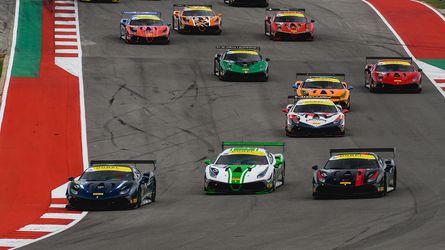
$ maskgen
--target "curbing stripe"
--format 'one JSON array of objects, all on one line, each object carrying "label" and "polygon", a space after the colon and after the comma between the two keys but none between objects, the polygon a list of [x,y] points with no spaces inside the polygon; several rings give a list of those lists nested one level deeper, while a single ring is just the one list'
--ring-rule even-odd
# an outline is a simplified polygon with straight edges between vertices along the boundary
[{"label": "curbing stripe", "polygon": [[18,231],[35,232],[55,232],[60,230],[67,226],[66,225],[62,225],[46,224],[30,224],[26,226],[19,229]]},{"label": "curbing stripe", "polygon": [[83,217],[82,214],[84,213],[79,214],[63,213],[46,213],[42,215],[41,218],[48,219],[71,219],[76,220]]}]

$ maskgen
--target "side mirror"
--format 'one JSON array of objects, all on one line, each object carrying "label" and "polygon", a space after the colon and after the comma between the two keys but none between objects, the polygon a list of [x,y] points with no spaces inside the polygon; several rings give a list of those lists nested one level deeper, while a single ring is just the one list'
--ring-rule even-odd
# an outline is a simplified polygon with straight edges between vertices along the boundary
[{"label": "side mirror", "polygon": [[207,166],[207,165],[211,165],[212,164],[211,160],[207,159],[202,162]]},{"label": "side mirror", "polygon": [[127,19],[123,19],[121,21],[123,24],[127,24],[128,20]]},{"label": "side mirror", "polygon": [[142,177],[141,182],[142,183],[148,183],[149,179],[149,177],[144,174]]},{"label": "side mirror", "polygon": [[350,90],[354,89],[352,88],[354,87],[349,85],[347,89]]},{"label": "side mirror", "polygon": [[297,83],[293,84],[292,87],[293,89],[297,89],[299,86],[299,84]]},{"label": "side mirror", "polygon": [[336,107],[340,110],[342,110],[344,108],[340,105],[336,105]]},{"label": "side mirror", "polygon": [[347,109],[343,109],[342,112],[344,114],[349,113],[349,110]]},{"label": "side mirror", "polygon": [[216,54],[215,57],[215,59],[219,59],[221,56],[221,54]]},{"label": "side mirror", "polygon": [[289,109],[287,108],[283,108],[282,111],[283,113],[287,114],[289,111]]},{"label": "side mirror", "polygon": [[423,72],[423,69],[419,68],[418,71],[419,72]]},{"label": "side mirror", "polygon": [[180,11],[177,10],[173,12],[173,15],[178,16],[179,16],[180,12]]},{"label": "side mirror", "polygon": [[69,176],[68,181],[74,181],[75,178],[74,177],[70,177]]},{"label": "side mirror", "polygon": [[219,17],[222,17],[223,15],[224,14],[220,13],[216,15]]},{"label": "side mirror", "polygon": [[281,158],[279,157],[275,157],[275,161],[276,165],[275,163],[276,166],[282,165],[283,162]]},{"label": "side mirror", "polygon": [[385,172],[390,172],[394,166],[392,165],[387,165],[385,169]]},{"label": "side mirror", "polygon": [[312,167],[313,170],[318,170],[319,166],[318,168],[318,165],[315,165],[313,166]]},{"label": "side mirror", "polygon": [[269,62],[270,60],[270,58],[265,58],[265,61]]},{"label": "side mirror", "polygon": [[169,27],[173,26],[170,24],[172,23],[170,23],[165,24]]},{"label": "side mirror", "polygon": [[311,20],[310,23],[315,23],[315,20]]}]

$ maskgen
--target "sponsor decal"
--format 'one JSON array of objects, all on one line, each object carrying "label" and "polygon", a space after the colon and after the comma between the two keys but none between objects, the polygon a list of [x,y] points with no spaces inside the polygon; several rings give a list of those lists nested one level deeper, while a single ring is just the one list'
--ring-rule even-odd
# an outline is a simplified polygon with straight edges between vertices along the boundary
[{"label": "sponsor decal", "polygon": [[346,186],[346,185],[350,185],[352,183],[349,181],[341,181],[340,184]]},{"label": "sponsor decal", "polygon": [[227,53],[229,54],[245,54],[258,55],[258,52],[249,50],[232,50]]},{"label": "sponsor decal", "polygon": [[153,20],[159,20],[161,19],[157,16],[153,15],[139,15],[134,17],[131,19],[136,20],[146,20],[144,19]]},{"label": "sponsor decal", "polygon": [[337,82],[337,83],[341,81],[335,78],[324,78],[318,77],[316,78],[310,78],[305,81],[309,82],[313,82],[324,81],[333,82]]},{"label": "sponsor decal", "polygon": [[377,63],[380,65],[391,65],[395,64],[400,65],[405,65],[409,66],[410,64],[409,62],[405,61],[385,61]]},{"label": "sponsor decal", "polygon": [[277,14],[277,17],[289,16],[304,17],[304,14],[297,12],[284,12],[286,13],[281,13]]},{"label": "sponsor decal", "polygon": [[314,104],[325,105],[333,106],[335,105],[332,101],[328,100],[320,100],[314,99],[316,100],[303,100],[298,103],[301,105],[310,105]]},{"label": "sponsor decal", "polygon": [[331,160],[348,159],[360,159],[373,160],[377,158],[373,155],[369,154],[341,154],[332,157]]},{"label": "sponsor decal", "polygon": [[104,194],[102,193],[93,193],[93,196],[102,196]]}]

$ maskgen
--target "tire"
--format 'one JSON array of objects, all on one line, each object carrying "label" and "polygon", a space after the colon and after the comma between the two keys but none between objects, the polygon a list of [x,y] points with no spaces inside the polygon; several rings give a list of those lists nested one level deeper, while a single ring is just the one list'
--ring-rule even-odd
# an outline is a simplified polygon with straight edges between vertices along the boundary
[{"label": "tire", "polygon": [[377,196],[382,197],[386,196],[387,192],[387,178],[385,173],[384,182],[384,191],[380,194]]},{"label": "tire", "polygon": [[271,191],[273,192],[276,191],[277,185],[277,178],[276,180],[275,176],[273,176],[273,182]]},{"label": "tire", "polygon": [[224,77],[221,73],[221,67],[219,64],[219,73],[218,77],[221,81],[225,81],[226,80],[225,75]]},{"label": "tire", "polygon": [[215,59],[214,62],[214,75],[217,76],[218,76],[217,73],[217,64]]},{"label": "tire", "polygon": [[151,195],[151,202],[155,202],[156,200],[156,179],[153,179],[153,183],[152,186],[153,184]]},{"label": "tire", "polygon": [[137,208],[141,207],[142,200],[141,191],[141,187],[139,187],[138,192],[137,199],[138,199],[136,204],[132,206],[129,207],[133,209],[137,209]]},{"label": "tire", "polygon": [[270,36],[268,35],[267,34],[267,21],[265,21],[265,25],[264,32],[265,36]]},{"label": "tire", "polygon": [[393,180],[393,190],[394,192],[397,188],[397,170],[395,167],[394,171]]},{"label": "tire", "polygon": [[376,93],[376,90],[373,86],[373,82],[372,79],[369,85],[369,91],[372,93]]},{"label": "tire", "polygon": [[282,184],[283,186],[285,182],[285,162],[283,162],[283,168],[281,178],[280,182],[281,180]]}]

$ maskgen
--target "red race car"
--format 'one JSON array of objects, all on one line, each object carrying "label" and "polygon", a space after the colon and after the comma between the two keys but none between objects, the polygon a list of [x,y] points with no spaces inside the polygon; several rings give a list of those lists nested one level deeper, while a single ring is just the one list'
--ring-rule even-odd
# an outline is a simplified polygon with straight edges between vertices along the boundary
[{"label": "red race car", "polygon": [[298,9],[294,8],[280,9],[270,8],[266,9],[265,30],[265,35],[270,37],[271,40],[288,40],[295,39],[308,40],[312,41],[314,38],[314,20],[308,18],[305,14],[305,9]]},{"label": "red race car", "polygon": [[120,37],[127,43],[145,43],[149,44],[154,43],[168,44],[170,40],[169,39],[170,31],[169,24],[165,22],[161,19],[161,12],[129,12],[125,11],[120,13],[122,16],[120,22]]},{"label": "red race car", "polygon": [[[411,91],[419,94],[422,90],[422,69],[418,68],[414,65],[411,57],[366,57],[366,65],[364,74],[365,78],[365,87],[369,88],[370,92],[387,91]],[[376,63],[368,63],[372,60],[376,60]]]}]

